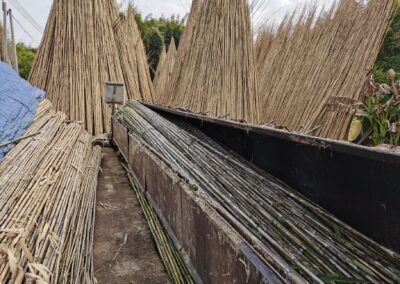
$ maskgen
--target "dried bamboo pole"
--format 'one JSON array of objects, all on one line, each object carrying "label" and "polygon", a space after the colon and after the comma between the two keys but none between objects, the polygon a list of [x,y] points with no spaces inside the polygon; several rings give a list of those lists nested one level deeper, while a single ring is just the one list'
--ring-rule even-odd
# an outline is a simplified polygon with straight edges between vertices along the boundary
[{"label": "dried bamboo pole", "polygon": [[234,120],[243,120],[254,123],[258,121],[258,99],[256,89],[253,43],[248,5],[246,0],[234,1],[220,0],[202,1],[194,1],[187,29],[184,34],[171,80],[166,92],[164,105],[186,109],[198,113],[203,113],[216,117],[228,117]]},{"label": "dried bamboo pole", "polygon": [[284,126],[293,131],[302,131],[306,133],[322,137],[336,139],[345,139],[353,116],[362,95],[362,89],[373,67],[396,6],[396,1],[390,0],[374,0],[368,1],[340,0],[322,15],[318,15],[316,6],[306,7],[287,17],[277,30],[265,30],[258,38],[256,54],[262,113],[260,122],[278,126]]},{"label": "dried bamboo pole", "polygon": [[136,102],[130,102],[119,112],[119,118],[131,131],[131,135],[140,143],[149,149],[194,188],[196,193],[207,202],[241,234],[264,260],[266,264],[272,267],[281,279],[293,277],[302,278],[304,283],[323,283],[323,275],[335,275],[346,281],[364,281],[370,283],[396,283],[400,281],[400,256],[394,252],[382,247],[340,221],[324,210],[307,200],[285,184],[226,150],[194,128],[182,122],[170,122]]},{"label": "dried bamboo pole", "polygon": [[172,38],[168,50],[168,52],[165,57],[165,61],[161,61],[163,59],[161,55],[160,63],[154,81],[154,85],[156,97],[155,98],[155,103],[161,104],[164,100],[162,97],[171,79],[174,68],[177,51],[174,38]]},{"label": "dried bamboo pole", "polygon": [[122,14],[118,24],[114,25],[114,29],[116,34],[116,39],[125,82],[127,89],[128,98],[137,100],[149,103],[153,103],[154,97],[154,89],[150,74],[145,48],[142,40],[141,35],[134,17],[134,12],[132,6],[129,5],[126,18]]},{"label": "dried bamboo pole", "polygon": [[187,64],[188,59],[190,55],[190,49],[192,42],[194,30],[198,22],[199,13],[203,2],[203,0],[193,0],[192,3],[190,14],[189,13],[187,24],[181,37],[178,52],[171,79],[163,96],[158,95],[156,99],[161,100],[163,105],[169,105],[169,102],[174,98],[175,94],[175,90],[179,84],[186,84],[186,82],[182,82],[183,80],[181,75],[183,66]]},{"label": "dried bamboo pole", "polygon": [[86,1],[74,1],[56,0],[53,4],[43,39],[30,75],[29,80],[32,84],[46,91],[47,97],[53,104],[56,109],[65,112],[69,119],[83,122],[87,130],[93,134],[100,134],[110,131],[110,110],[103,100],[104,81],[122,82],[124,78],[122,72],[113,27],[114,22],[118,19],[118,11],[114,0]]},{"label": "dried bamboo pole", "polygon": [[157,82],[160,75],[161,70],[162,70],[166,59],[167,53],[165,45],[164,44],[160,57],[159,62],[158,64],[156,73],[154,78],[153,83],[154,87],[156,85],[155,82]]},{"label": "dried bamboo pole", "polygon": [[0,166],[0,283],[20,283],[40,281],[44,283],[94,283],[93,260],[93,233],[97,176],[100,167],[101,151],[100,147],[93,147],[91,137],[84,129],[82,124],[65,120],[66,116],[51,109],[48,101],[44,101],[39,107],[35,120],[27,131],[27,136],[40,132],[40,134],[22,141],[8,154]]}]

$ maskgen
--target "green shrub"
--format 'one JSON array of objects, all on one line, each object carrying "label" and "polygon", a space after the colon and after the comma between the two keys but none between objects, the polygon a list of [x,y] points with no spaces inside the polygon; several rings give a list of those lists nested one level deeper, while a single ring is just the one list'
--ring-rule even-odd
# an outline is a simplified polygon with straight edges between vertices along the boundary
[{"label": "green shrub", "polygon": [[367,144],[375,146],[383,144],[389,144],[397,146],[400,146],[400,98],[399,94],[400,88],[400,81],[394,82],[395,75],[388,84],[376,84],[374,87],[375,90],[373,95],[366,97],[365,101],[358,115],[363,123],[363,133],[371,133],[367,140]]}]

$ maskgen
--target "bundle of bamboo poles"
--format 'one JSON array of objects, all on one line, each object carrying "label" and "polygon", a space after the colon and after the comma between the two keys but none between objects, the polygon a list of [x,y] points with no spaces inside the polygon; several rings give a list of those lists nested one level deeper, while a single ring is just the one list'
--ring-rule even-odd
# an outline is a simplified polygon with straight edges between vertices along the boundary
[{"label": "bundle of bamboo poles", "polygon": [[121,13],[119,22],[114,27],[116,35],[116,41],[124,78],[129,99],[133,99],[145,102],[152,103],[154,99],[154,89],[150,74],[145,48],[142,40],[141,35],[134,17],[134,12],[132,7],[130,4],[126,16]]},{"label": "bundle of bamboo poles", "polygon": [[221,117],[250,122],[258,122],[258,107],[259,103],[257,99],[253,43],[248,5],[246,0],[233,1],[229,0],[217,0],[203,1],[194,1],[187,29],[181,42],[175,65],[172,74],[169,86],[163,95],[157,93],[158,97],[162,96],[166,105],[190,110],[197,113],[201,113],[216,117]]},{"label": "bundle of bamboo poles", "polygon": [[158,79],[160,75],[162,68],[163,70],[164,63],[166,59],[167,53],[165,45],[164,45],[160,55],[160,58],[158,63],[157,70],[154,77],[153,82],[154,87],[155,85],[155,83]]},{"label": "bundle of bamboo poles", "polygon": [[298,283],[321,283],[335,279],[344,283],[400,283],[400,256],[369,239],[337,219],[328,212],[309,201],[285,184],[226,150],[197,130],[182,122],[172,123],[136,102],[130,102],[119,112],[119,119],[130,129],[132,137],[150,150],[161,159],[193,188],[195,193],[212,207],[236,229],[283,281],[297,279]]},{"label": "bundle of bamboo poles", "polygon": [[162,104],[163,99],[158,97],[162,96],[167,86],[171,79],[174,68],[177,51],[174,38],[172,36],[171,42],[168,49],[168,53],[164,54],[163,52],[161,55],[160,62],[158,67],[154,81],[154,87],[156,96],[155,97],[155,103]]},{"label": "bundle of bamboo poles", "polygon": [[34,122],[27,130],[27,134],[39,134],[22,141],[8,154],[0,165],[0,283],[95,283],[93,265],[93,243],[97,178],[101,157],[101,149],[97,146],[92,146],[92,139],[81,123],[68,121],[63,113],[54,111],[49,101],[45,100],[38,109]]},{"label": "bundle of bamboo poles", "polygon": [[169,101],[174,97],[175,88],[178,84],[182,84],[180,76],[176,75],[180,73],[183,66],[187,62],[190,55],[190,48],[194,30],[202,3],[203,0],[193,0],[192,2],[191,9],[189,14],[187,23],[180,40],[179,48],[178,52],[176,56],[176,62],[173,69],[171,80],[167,86],[166,90],[160,94],[156,93],[157,99],[156,97],[157,102],[161,103],[164,105],[168,105]]},{"label": "bundle of bamboo poles", "polygon": [[110,109],[103,99],[105,81],[124,82],[113,26],[118,19],[118,12],[116,4],[113,0],[80,1],[76,0],[55,0],[53,4],[49,18],[37,57],[33,65],[29,80],[34,85],[46,91],[47,97],[53,104],[56,109],[65,113],[69,119],[82,122],[90,133],[97,134],[108,132],[110,128]]},{"label": "bundle of bamboo poles", "polygon": [[316,7],[305,7],[288,16],[276,30],[268,28],[260,34],[256,46],[257,69],[261,106],[261,123],[284,126],[293,131],[300,131],[321,137],[336,139],[345,139],[357,106],[354,102],[362,100],[362,89],[373,67],[396,6],[396,0],[372,0],[368,1],[346,0],[337,1],[330,9],[321,15]]}]

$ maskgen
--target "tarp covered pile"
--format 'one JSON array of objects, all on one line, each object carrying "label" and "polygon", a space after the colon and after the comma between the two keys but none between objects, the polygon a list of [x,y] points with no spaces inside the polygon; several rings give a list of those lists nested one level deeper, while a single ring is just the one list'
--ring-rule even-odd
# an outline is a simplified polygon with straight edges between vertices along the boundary
[{"label": "tarp covered pile", "polygon": [[[40,102],[44,97],[44,92],[32,86],[24,80],[7,64],[0,62],[0,144],[4,144],[8,142],[19,138],[24,135],[26,129],[33,121],[35,114]],[[6,147],[0,147],[0,162],[6,153],[13,147],[9,145]]]}]

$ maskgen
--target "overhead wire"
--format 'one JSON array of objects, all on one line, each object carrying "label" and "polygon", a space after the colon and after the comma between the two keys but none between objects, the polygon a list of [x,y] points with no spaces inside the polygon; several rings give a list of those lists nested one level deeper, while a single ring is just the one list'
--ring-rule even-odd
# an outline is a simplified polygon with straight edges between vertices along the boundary
[{"label": "overhead wire", "polygon": [[16,10],[32,27],[40,33],[43,33],[43,29],[41,26],[30,14],[20,3],[18,0],[8,0],[8,1]]},{"label": "overhead wire", "polygon": [[16,22],[19,27],[23,30],[25,34],[29,36],[32,40],[33,42],[37,44],[38,43],[35,39],[24,27],[17,19],[13,14],[12,17],[15,22]]}]

